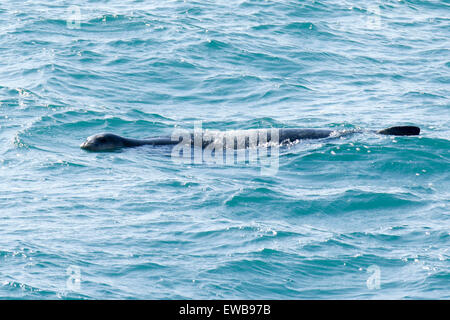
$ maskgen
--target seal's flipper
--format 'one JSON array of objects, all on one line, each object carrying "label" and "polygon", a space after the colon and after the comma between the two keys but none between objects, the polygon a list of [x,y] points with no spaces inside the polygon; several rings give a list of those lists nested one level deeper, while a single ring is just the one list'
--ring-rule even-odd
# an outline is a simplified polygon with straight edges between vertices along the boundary
[{"label": "seal's flipper", "polygon": [[377,133],[385,135],[407,136],[419,135],[420,133],[420,128],[415,126],[394,126],[396,127],[392,127],[378,131]]}]

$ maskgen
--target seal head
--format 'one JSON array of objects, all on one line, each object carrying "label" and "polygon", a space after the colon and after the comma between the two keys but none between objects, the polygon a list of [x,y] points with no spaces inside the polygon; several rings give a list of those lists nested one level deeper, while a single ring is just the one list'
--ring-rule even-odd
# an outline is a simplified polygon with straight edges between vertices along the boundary
[{"label": "seal head", "polygon": [[86,141],[79,147],[85,150],[98,152],[99,151],[108,151],[125,147],[127,146],[124,138],[110,133],[102,133],[100,134],[94,135],[87,138]]}]

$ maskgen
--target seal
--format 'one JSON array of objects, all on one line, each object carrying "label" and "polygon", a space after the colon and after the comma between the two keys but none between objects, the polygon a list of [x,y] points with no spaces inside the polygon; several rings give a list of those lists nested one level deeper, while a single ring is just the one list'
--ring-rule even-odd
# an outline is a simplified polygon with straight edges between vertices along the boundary
[{"label": "seal", "polygon": [[[177,145],[183,141],[182,137],[175,139],[168,137],[157,137],[141,140],[122,137],[111,133],[101,133],[87,138],[85,142],[81,144],[80,148],[90,151],[98,152],[147,145],[159,146],[164,145]],[[259,134],[263,132],[268,133],[265,142],[275,142],[281,144],[293,143],[300,140],[317,139],[328,138],[336,132],[338,137],[340,132],[327,129],[312,129],[290,128],[274,129],[270,129],[244,130],[243,138],[245,142],[242,146],[246,148],[250,145],[249,136],[245,136],[245,132],[251,132]],[[397,126],[373,132],[383,135],[408,136],[420,135],[420,128],[415,126]],[[213,142],[215,138],[211,136],[207,137],[203,134],[200,138],[202,147],[206,147]],[[196,136],[190,134],[189,142],[191,146],[195,146]],[[238,148],[238,144],[235,144],[233,139],[233,148]],[[349,133],[363,132],[361,131],[349,131]],[[259,140],[257,145],[261,144],[261,140]]]},{"label": "seal", "polygon": [[149,139],[143,140],[127,138],[119,136],[114,134],[108,133],[102,133],[100,134],[94,135],[87,138],[85,142],[81,144],[80,148],[90,151],[108,151],[116,149],[141,146],[144,145],[174,145],[180,142],[176,140],[174,141],[169,137],[157,137]]}]

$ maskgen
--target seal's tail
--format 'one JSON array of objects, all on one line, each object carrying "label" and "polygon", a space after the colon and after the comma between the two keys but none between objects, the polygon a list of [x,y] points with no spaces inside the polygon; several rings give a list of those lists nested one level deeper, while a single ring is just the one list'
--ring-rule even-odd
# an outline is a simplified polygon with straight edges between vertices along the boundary
[{"label": "seal's tail", "polygon": [[420,135],[420,128],[415,126],[395,126],[378,131],[377,133],[385,135],[406,136]]}]

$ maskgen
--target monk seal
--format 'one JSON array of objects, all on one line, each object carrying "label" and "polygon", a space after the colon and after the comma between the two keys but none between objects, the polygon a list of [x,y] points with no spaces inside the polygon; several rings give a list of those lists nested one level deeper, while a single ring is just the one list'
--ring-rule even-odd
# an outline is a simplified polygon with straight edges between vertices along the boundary
[{"label": "monk seal", "polygon": [[[181,142],[183,138],[175,139],[168,137],[157,137],[141,140],[122,137],[111,133],[102,133],[88,137],[84,143],[82,143],[80,147],[85,150],[97,152],[104,151],[111,151],[117,149],[147,145],[159,146],[162,145],[175,145]],[[312,129],[290,128],[272,129],[257,129],[256,130],[268,132],[268,137],[266,141],[271,141],[270,131],[276,130],[278,138],[276,142],[281,144],[292,143],[299,140],[316,139],[326,138],[332,136],[336,131],[328,129]],[[415,126],[397,126],[373,132],[383,135],[408,136],[420,135],[420,128]],[[202,139],[202,147],[205,147],[212,142],[210,139]],[[191,134],[192,145],[194,146],[195,134]],[[248,147],[249,141],[248,138],[245,142],[244,147]],[[361,132],[363,131],[350,131],[350,133]]]},{"label": "monk seal", "polygon": [[174,141],[169,137],[161,137],[153,138],[145,140],[134,139],[122,137],[111,133],[102,133],[88,137],[84,143],[82,143],[80,147],[85,150],[92,151],[108,151],[116,149],[131,147],[135,147],[145,145],[174,145],[179,143],[179,141]]}]

